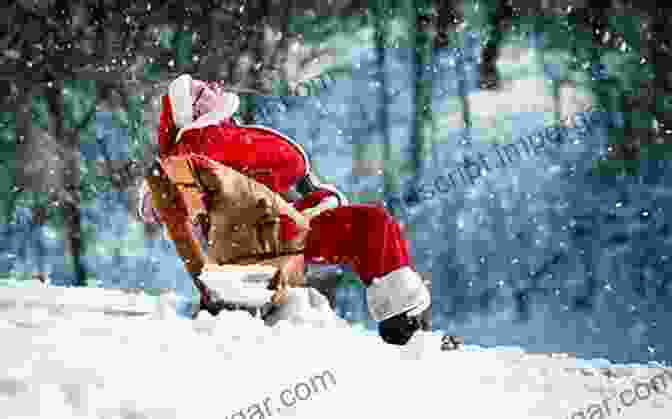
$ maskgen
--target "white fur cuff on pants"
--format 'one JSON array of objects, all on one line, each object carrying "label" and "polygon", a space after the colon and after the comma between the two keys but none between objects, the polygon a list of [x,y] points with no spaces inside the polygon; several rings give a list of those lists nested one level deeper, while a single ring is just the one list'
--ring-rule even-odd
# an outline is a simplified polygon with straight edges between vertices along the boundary
[{"label": "white fur cuff on pants", "polygon": [[374,279],[372,283],[367,289],[367,301],[370,315],[374,320],[379,322],[399,314],[410,311],[412,315],[420,314],[429,307],[431,300],[431,296],[429,291],[419,274],[409,267],[403,267],[382,277]]}]

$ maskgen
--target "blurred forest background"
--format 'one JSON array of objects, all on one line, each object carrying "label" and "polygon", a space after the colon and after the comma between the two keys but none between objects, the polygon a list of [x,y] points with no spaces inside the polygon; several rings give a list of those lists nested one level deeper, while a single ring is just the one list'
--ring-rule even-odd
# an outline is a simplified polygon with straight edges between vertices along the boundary
[{"label": "blurred forest background", "polygon": [[[154,154],[160,98],[173,78],[185,72],[199,79],[223,81],[243,98],[239,119],[276,127],[306,146],[320,175],[345,190],[355,202],[381,202],[405,224],[419,269],[432,279],[434,327],[461,334],[470,341],[486,345],[520,345],[533,350],[572,352],[615,360],[672,361],[672,342],[665,332],[672,305],[671,251],[672,233],[667,216],[672,207],[668,169],[672,127],[672,12],[655,1],[586,0],[372,1],[344,0],[155,1],[145,0],[19,0],[2,7],[0,30],[0,232],[0,273],[6,285],[19,281],[46,280],[55,285],[193,290],[170,243],[135,218],[136,195],[143,169]],[[557,142],[544,153],[483,172],[477,181],[447,187],[436,181],[457,167],[467,167],[477,156],[550,126],[564,126],[568,141]],[[349,320],[369,327],[363,293],[351,272],[335,269],[324,274],[339,287],[333,296],[339,312]]]}]

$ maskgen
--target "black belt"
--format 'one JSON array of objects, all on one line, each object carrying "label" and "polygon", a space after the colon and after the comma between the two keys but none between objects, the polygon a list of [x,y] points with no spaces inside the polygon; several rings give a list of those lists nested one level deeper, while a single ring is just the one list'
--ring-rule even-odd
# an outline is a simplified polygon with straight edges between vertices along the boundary
[{"label": "black belt", "polygon": [[292,200],[301,198],[307,195],[320,189],[319,186],[311,172],[309,171],[297,181],[294,185],[290,187],[289,191],[290,197]]}]

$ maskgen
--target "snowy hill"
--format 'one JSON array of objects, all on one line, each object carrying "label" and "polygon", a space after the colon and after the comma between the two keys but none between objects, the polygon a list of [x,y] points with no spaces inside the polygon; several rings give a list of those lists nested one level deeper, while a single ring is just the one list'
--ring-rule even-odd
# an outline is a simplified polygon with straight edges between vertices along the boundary
[{"label": "snowy hill", "polygon": [[[604,418],[616,413],[625,418],[668,418],[672,409],[672,370],[642,366],[609,366],[604,369],[566,356],[529,354],[517,349],[467,347],[462,351],[440,352],[438,334],[420,334],[404,349],[383,344],[377,337],[359,333],[324,311],[321,318],[300,322],[282,322],[271,328],[244,312],[226,312],[215,318],[206,315],[194,321],[174,316],[160,303],[155,314],[145,317],[109,316],[99,311],[59,309],[50,303],[37,308],[15,303],[35,291],[29,287],[10,291],[4,287],[0,315],[0,340],[3,344],[3,355],[0,359],[0,416],[7,418],[238,418],[292,417],[297,418],[404,418],[408,417],[533,418]],[[108,294],[98,300],[91,291],[88,298],[91,306],[108,299]]]}]

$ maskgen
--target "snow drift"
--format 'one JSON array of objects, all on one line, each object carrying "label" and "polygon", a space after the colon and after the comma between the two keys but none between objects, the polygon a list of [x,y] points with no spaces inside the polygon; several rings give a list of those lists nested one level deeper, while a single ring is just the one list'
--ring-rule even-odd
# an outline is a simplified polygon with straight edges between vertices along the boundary
[{"label": "snow drift", "polygon": [[[514,418],[604,418],[616,413],[625,418],[665,418],[672,412],[672,370],[651,366],[601,366],[558,355],[530,354],[517,349],[467,347],[462,351],[440,352],[440,333],[420,333],[405,348],[386,345],[374,335],[355,331],[321,304],[312,304],[309,294],[297,294],[288,313],[272,327],[244,312],[222,312],[216,319],[205,313],[193,321],[175,315],[175,296],[162,296],[148,316],[127,316],[129,305],[118,304],[105,311],[91,309],[123,293],[88,289],[86,306],[62,302],[80,290],[27,289],[0,289],[0,340],[4,348],[0,363],[0,416],[7,418],[234,418],[239,419],[277,417],[314,418],[420,418],[427,417]],[[41,305],[31,296],[39,293]]]}]

